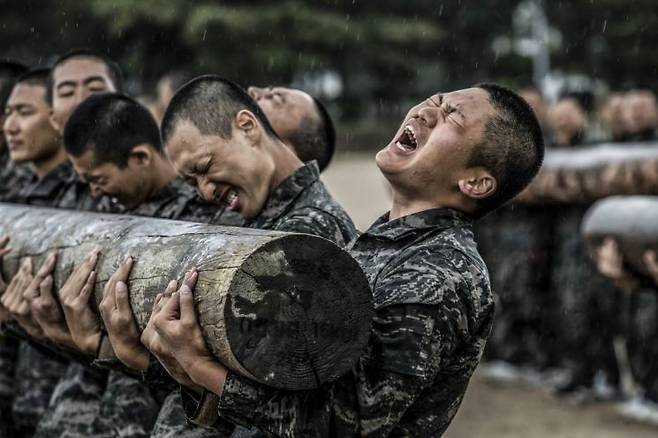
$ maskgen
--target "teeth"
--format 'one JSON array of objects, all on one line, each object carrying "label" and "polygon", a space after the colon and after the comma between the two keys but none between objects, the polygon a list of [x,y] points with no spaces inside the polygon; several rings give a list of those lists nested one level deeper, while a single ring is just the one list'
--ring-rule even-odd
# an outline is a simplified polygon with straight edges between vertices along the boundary
[{"label": "teeth", "polygon": [[414,132],[412,128],[410,126],[406,126],[405,128],[405,132],[407,133],[409,137],[412,141],[414,146],[417,146],[418,142]]},{"label": "teeth", "polygon": [[225,199],[225,203],[229,205],[233,203],[238,196],[237,192],[233,190],[230,190],[228,194],[226,195]]}]

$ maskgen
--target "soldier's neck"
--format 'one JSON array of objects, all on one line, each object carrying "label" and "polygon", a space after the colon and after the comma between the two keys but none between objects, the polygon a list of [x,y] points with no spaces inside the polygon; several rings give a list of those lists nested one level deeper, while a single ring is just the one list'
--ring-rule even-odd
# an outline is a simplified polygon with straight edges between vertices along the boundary
[{"label": "soldier's neck", "polygon": [[273,140],[270,146],[271,154],[274,164],[274,171],[270,186],[270,193],[286,179],[292,175],[295,171],[303,165],[303,164],[291,149],[282,142]]},{"label": "soldier's neck", "polygon": [[154,195],[162,189],[176,177],[176,174],[174,169],[169,162],[162,157],[157,156],[153,163],[151,187],[150,193],[147,199]]},{"label": "soldier's neck", "polygon": [[42,159],[33,161],[32,163],[36,173],[39,179],[41,179],[47,175],[60,165],[66,161],[67,157],[65,151],[63,147],[59,147],[55,153],[49,156]]}]

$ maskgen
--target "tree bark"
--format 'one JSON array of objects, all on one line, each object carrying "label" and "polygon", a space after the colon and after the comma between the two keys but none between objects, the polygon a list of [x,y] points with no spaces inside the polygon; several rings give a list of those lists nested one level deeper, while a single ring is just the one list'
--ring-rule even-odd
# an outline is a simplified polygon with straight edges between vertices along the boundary
[{"label": "tree bark", "polygon": [[54,277],[58,289],[73,269],[96,246],[102,252],[97,266],[96,303],[100,302],[104,285],[127,254],[133,256],[135,261],[129,280],[131,307],[141,331],[146,325],[156,294],[163,291],[171,279],[181,279],[187,270],[195,266],[200,274],[195,292],[197,311],[207,345],[220,361],[234,371],[267,385],[288,389],[310,389],[339,377],[351,368],[367,342],[373,313],[371,293],[365,276],[356,262],[345,252],[327,240],[315,236],[209,225],[139,217],[108,215],[0,204],[0,235],[10,235],[13,250],[5,259],[3,273],[7,279],[15,272],[22,258],[32,256],[37,268],[49,251],[57,251],[58,259]]},{"label": "tree bark", "polygon": [[547,149],[543,166],[535,179],[514,201],[521,203],[554,203],[587,204],[611,195],[633,195],[658,194],[658,143],[618,144],[612,143],[577,149]]},{"label": "tree bark", "polygon": [[642,259],[644,252],[648,249],[658,250],[658,224],[656,220],[658,216],[658,197],[648,196],[608,197],[596,203],[589,209],[582,223],[582,232],[590,249],[594,250],[607,237],[615,238],[625,261],[635,273],[649,276]]}]

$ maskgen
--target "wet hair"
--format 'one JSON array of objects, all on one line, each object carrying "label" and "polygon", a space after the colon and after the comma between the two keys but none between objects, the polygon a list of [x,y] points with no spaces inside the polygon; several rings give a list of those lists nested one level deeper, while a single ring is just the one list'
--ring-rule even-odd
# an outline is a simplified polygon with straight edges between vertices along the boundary
[{"label": "wet hair", "polygon": [[300,160],[304,162],[316,160],[321,172],[327,167],[333,156],[335,149],[336,136],[333,122],[327,110],[320,101],[312,97],[317,114],[317,117],[306,116],[302,118],[300,125],[288,138]]},{"label": "wet hair", "polygon": [[0,108],[4,109],[8,98],[18,77],[19,77],[28,71],[28,67],[15,61],[1,60],[0,63]]},{"label": "wet hair", "polygon": [[123,75],[121,70],[117,63],[104,54],[102,52],[90,49],[74,49],[64,54],[57,58],[52,66],[51,71],[48,93],[49,99],[52,100],[54,81],[53,74],[57,67],[73,59],[91,59],[99,62],[105,65],[108,75],[114,86],[117,92],[121,92],[123,88]]},{"label": "wet hair", "polygon": [[134,147],[141,144],[149,144],[159,153],[163,155],[163,150],[157,123],[149,111],[135,100],[122,94],[116,93],[104,93],[93,95],[86,99],[75,109],[65,127],[64,132],[64,139],[65,149],[68,154],[77,157],[92,149],[96,164],[110,162],[121,168],[126,167],[131,152]]},{"label": "wet hair", "polygon": [[469,165],[473,167],[481,166],[487,169],[497,181],[497,190],[490,196],[478,201],[475,216],[480,217],[503,205],[512,199],[526,187],[538,172],[544,158],[544,144],[542,131],[534,112],[524,99],[511,90],[496,84],[482,83],[474,86],[488,92],[490,102],[494,109],[494,113],[486,123],[483,143],[477,146],[471,155]]},{"label": "wet hair", "polygon": [[229,140],[232,136],[232,123],[236,114],[243,109],[251,112],[261,124],[266,133],[273,138],[279,138],[272,128],[268,119],[258,105],[246,92],[243,88],[228,80],[215,75],[206,75],[195,78],[179,89],[172,99],[164,114],[161,126],[162,137],[165,144],[168,142],[178,124],[183,121],[189,121],[204,135],[215,135]]}]

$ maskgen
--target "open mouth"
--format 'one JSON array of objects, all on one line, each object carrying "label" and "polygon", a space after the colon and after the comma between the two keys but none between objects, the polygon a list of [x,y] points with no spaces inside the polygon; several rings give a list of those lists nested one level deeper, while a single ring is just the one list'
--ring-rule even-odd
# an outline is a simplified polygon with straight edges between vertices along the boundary
[{"label": "open mouth", "polygon": [[411,126],[407,125],[404,129],[402,133],[396,142],[396,146],[404,152],[408,153],[416,150],[418,146],[418,142],[415,134]]},{"label": "open mouth", "polygon": [[239,204],[239,198],[238,193],[236,189],[230,187],[230,188],[226,189],[222,196],[220,197],[219,202],[223,204],[228,208],[232,210],[236,210]]}]

